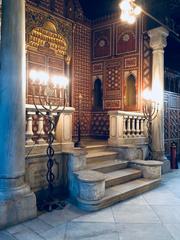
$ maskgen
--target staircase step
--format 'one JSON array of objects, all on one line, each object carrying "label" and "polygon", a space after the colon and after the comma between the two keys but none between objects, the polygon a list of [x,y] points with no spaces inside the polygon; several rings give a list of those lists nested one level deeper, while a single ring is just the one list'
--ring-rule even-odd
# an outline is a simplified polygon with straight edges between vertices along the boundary
[{"label": "staircase step", "polygon": [[86,157],[87,161],[87,163],[94,162],[102,161],[111,159],[112,160],[116,159],[118,155],[118,153],[117,152],[109,151],[99,151],[101,152],[89,153],[88,153]]},{"label": "staircase step", "polygon": [[107,144],[104,144],[100,145],[90,145],[86,146],[86,149],[88,153],[92,153],[101,152],[106,150],[108,146]]},{"label": "staircase step", "polygon": [[105,161],[99,162],[95,162],[87,164],[87,168],[91,170],[95,170],[103,173],[106,173],[126,168],[128,164],[128,161],[114,160],[107,160]]},{"label": "staircase step", "polygon": [[111,172],[107,173],[106,174],[106,180],[105,184],[106,188],[114,186],[120,184],[130,181],[134,180],[141,177],[141,170],[134,169],[128,168],[126,169],[124,169]]},{"label": "staircase step", "polygon": [[160,179],[152,179],[154,180],[141,178],[136,180],[135,180],[125,183],[115,186],[111,187],[107,189],[106,190],[104,198],[98,201],[86,201],[79,198],[77,198],[77,203],[79,207],[87,211],[96,211],[100,209],[108,207],[116,203],[135,196],[143,193],[144,192],[148,191],[156,187],[160,184]]}]

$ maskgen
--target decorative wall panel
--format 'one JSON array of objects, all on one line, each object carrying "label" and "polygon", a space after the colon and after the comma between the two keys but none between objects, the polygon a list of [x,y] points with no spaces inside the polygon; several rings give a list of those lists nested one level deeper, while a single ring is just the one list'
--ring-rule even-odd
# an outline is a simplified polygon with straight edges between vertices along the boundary
[{"label": "decorative wall panel", "polygon": [[138,67],[138,56],[133,56],[131,57],[125,57],[124,60],[124,67],[125,69]]},{"label": "decorative wall panel", "polygon": [[115,42],[116,50],[115,48],[116,55],[127,53],[129,53],[137,51],[137,44],[138,40],[137,35],[137,26],[135,25],[130,26],[126,25],[118,24],[120,25],[116,25],[116,37]]},{"label": "decorative wall panel", "polygon": [[180,154],[180,95],[176,94],[171,92],[165,91],[164,104],[165,109],[164,124],[165,122],[164,127],[165,147],[165,151],[167,155],[170,155],[170,147],[172,142],[174,141],[177,145],[177,153]]},{"label": "decorative wall panel", "polygon": [[116,110],[117,109],[118,110],[122,108],[122,101],[120,100],[104,100],[104,108],[110,110]]},{"label": "decorative wall panel", "polygon": [[143,76],[142,89],[145,90],[143,89],[149,88],[151,87],[152,71],[152,51],[149,44],[149,38],[147,34],[145,34],[143,40],[144,38],[143,45],[143,74],[142,72]]},{"label": "decorative wall panel", "polygon": [[109,133],[109,117],[107,113],[108,112],[94,112],[92,113],[91,126],[91,133],[93,136],[100,137],[108,137]]},{"label": "decorative wall panel", "polygon": [[93,73],[98,73],[101,72],[99,73],[103,72],[103,63],[96,63],[92,65],[92,69]]},{"label": "decorative wall panel", "polygon": [[122,83],[122,65],[120,60],[116,62],[113,61],[109,62],[108,61],[105,65],[105,81],[104,98],[107,99],[115,99],[113,100],[121,99]]},{"label": "decorative wall panel", "polygon": [[93,57],[94,59],[108,57],[111,55],[111,28],[106,28],[99,30],[95,30],[93,33]]},{"label": "decorative wall panel", "polygon": [[[81,120],[82,124],[82,134],[87,136],[90,132],[90,120],[91,114],[90,114],[92,106],[92,89],[91,66],[91,29],[85,26],[86,25],[77,24],[74,33],[74,43],[73,70],[72,93],[72,104],[75,108],[77,112],[78,108],[79,96],[81,94],[82,98],[82,102],[81,106],[82,116],[83,116]],[[77,124],[77,113],[76,111],[74,118],[74,134],[76,134]]]},{"label": "decorative wall panel", "polygon": [[[54,75],[63,75],[65,72],[65,61],[66,57],[72,55],[72,34],[70,30],[72,29],[72,23],[67,23],[63,20],[58,19],[47,15],[47,13],[26,7],[26,36],[27,58],[27,94],[27,102],[32,104],[32,84],[29,78],[29,70],[33,69],[40,70],[47,72],[49,76]],[[60,90],[56,88],[56,96],[52,97],[51,101],[55,106],[57,103],[57,98],[60,94]],[[35,95],[38,95],[38,90],[39,86],[37,84]],[[36,96],[37,104],[39,103],[38,96]],[[61,26],[59,25],[61,21]]]},{"label": "decorative wall panel", "polygon": [[64,51],[67,47],[67,55],[71,55],[72,51],[72,27],[73,29],[72,23],[65,20],[64,19],[55,17],[44,12],[27,6],[26,9],[26,39],[27,45],[33,47],[33,42],[35,48],[42,46],[47,42],[50,44],[50,49],[56,50],[58,52],[58,46]]}]

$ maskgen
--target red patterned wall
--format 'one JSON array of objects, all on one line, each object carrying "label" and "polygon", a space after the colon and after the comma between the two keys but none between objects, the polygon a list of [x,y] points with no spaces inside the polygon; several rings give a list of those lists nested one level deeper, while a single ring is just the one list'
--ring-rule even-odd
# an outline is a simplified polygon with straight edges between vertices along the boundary
[{"label": "red patterned wall", "polygon": [[53,12],[53,14],[62,15],[64,15],[64,0],[37,0],[39,1],[35,0],[26,0],[26,2],[38,7],[43,8],[41,9],[49,10]]},{"label": "red patterned wall", "polygon": [[74,115],[74,134],[78,133],[77,132],[77,120],[78,98],[81,93],[82,97],[82,104],[81,108],[82,110],[81,117],[82,135],[88,135],[90,134],[91,122],[92,94],[91,73],[91,29],[88,27],[84,25],[80,24],[76,24],[76,26],[74,30],[74,43],[73,66],[73,70],[72,93],[72,104],[74,108],[75,106],[76,111]]},{"label": "red patterned wall", "polygon": [[108,27],[109,28],[99,29],[94,31],[93,34],[93,58],[98,59],[96,58],[100,58],[109,57],[111,54],[111,43],[112,29]]},{"label": "red patterned wall", "polygon": [[[137,24],[130,26],[123,24],[118,20],[118,16],[114,17],[116,18],[110,20],[108,19],[98,23],[93,26],[93,30],[92,35],[93,35],[92,58],[92,76],[93,82],[98,78],[100,78],[102,82],[103,88],[103,108],[101,114],[99,113],[93,112],[93,119],[97,119],[92,121],[92,134],[105,136],[109,133],[104,129],[104,133],[102,130],[103,128],[100,127],[103,121],[99,116],[103,116],[103,111],[116,110],[131,110],[133,111],[140,110],[140,101],[139,97],[141,89],[142,77],[141,72],[142,64],[142,60],[141,49],[142,45],[140,36],[141,32],[141,19]],[[136,79],[136,91],[135,93],[137,101],[136,105],[128,108],[126,105],[126,84],[127,78],[129,74],[134,74]],[[108,118],[106,116],[107,122],[103,124],[108,127]]]},{"label": "red patterned wall", "polygon": [[138,39],[139,41],[137,33],[138,32],[137,25],[135,24],[131,26],[131,25],[122,24],[121,22],[121,24],[117,24],[115,30],[116,30],[115,47],[115,51],[117,55],[121,55],[125,53],[137,52],[138,42],[139,44]]},{"label": "red patterned wall", "polygon": [[91,132],[93,136],[98,137],[107,137],[109,134],[109,117],[107,113],[108,112],[94,112],[92,113],[91,128]]}]

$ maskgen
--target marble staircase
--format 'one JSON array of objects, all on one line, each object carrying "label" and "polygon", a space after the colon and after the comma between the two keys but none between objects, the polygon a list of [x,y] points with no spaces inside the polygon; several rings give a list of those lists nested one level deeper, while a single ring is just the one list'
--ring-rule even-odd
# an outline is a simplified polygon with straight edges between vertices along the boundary
[{"label": "marble staircase", "polygon": [[86,157],[86,167],[82,170],[75,172],[76,179],[78,187],[78,192],[75,198],[76,205],[85,210],[90,211],[95,211],[112,205],[120,201],[124,200],[142,193],[158,186],[160,182],[160,164],[156,165],[154,161],[150,161],[152,165],[158,168],[158,173],[147,178],[144,178],[144,171],[146,172],[148,168],[140,166],[145,161],[141,160],[138,160],[138,164],[136,164],[136,160],[132,165],[131,161],[125,160],[120,160],[118,152],[114,151],[106,145],[92,145],[86,147],[87,154]]}]

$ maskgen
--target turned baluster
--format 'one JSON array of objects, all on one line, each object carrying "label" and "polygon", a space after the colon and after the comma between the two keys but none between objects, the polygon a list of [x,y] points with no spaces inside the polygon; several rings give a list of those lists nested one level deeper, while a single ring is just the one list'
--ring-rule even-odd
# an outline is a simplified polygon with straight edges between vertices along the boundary
[{"label": "turned baluster", "polygon": [[28,112],[27,113],[27,120],[26,135],[26,145],[30,145],[34,144],[33,138],[32,140],[34,134],[33,131],[33,117],[32,117],[34,113]]},{"label": "turned baluster", "polygon": [[135,124],[135,117],[132,116],[132,137],[135,137],[136,133]]},{"label": "turned baluster", "polygon": [[139,137],[140,135],[140,117],[137,117],[136,122],[136,134],[137,132],[136,136]]},{"label": "turned baluster", "polygon": [[141,116],[140,123],[140,134],[143,138],[144,134],[144,120]]},{"label": "turned baluster", "polygon": [[127,136],[127,130],[126,125],[127,117],[125,116],[123,116],[123,137],[126,138]]},{"label": "turned baluster", "polygon": [[43,136],[45,135],[44,128],[44,117],[40,115],[39,114],[38,123],[38,132],[37,130],[38,138],[37,143],[40,144],[41,144],[45,143],[45,139],[44,141]]},{"label": "turned baluster", "polygon": [[146,138],[148,137],[147,126],[147,120],[146,119],[142,119],[144,120],[143,123],[143,127],[144,129],[143,133]]},{"label": "turned baluster", "polygon": [[129,116],[127,119],[127,137],[130,137],[131,131],[131,120]]}]

